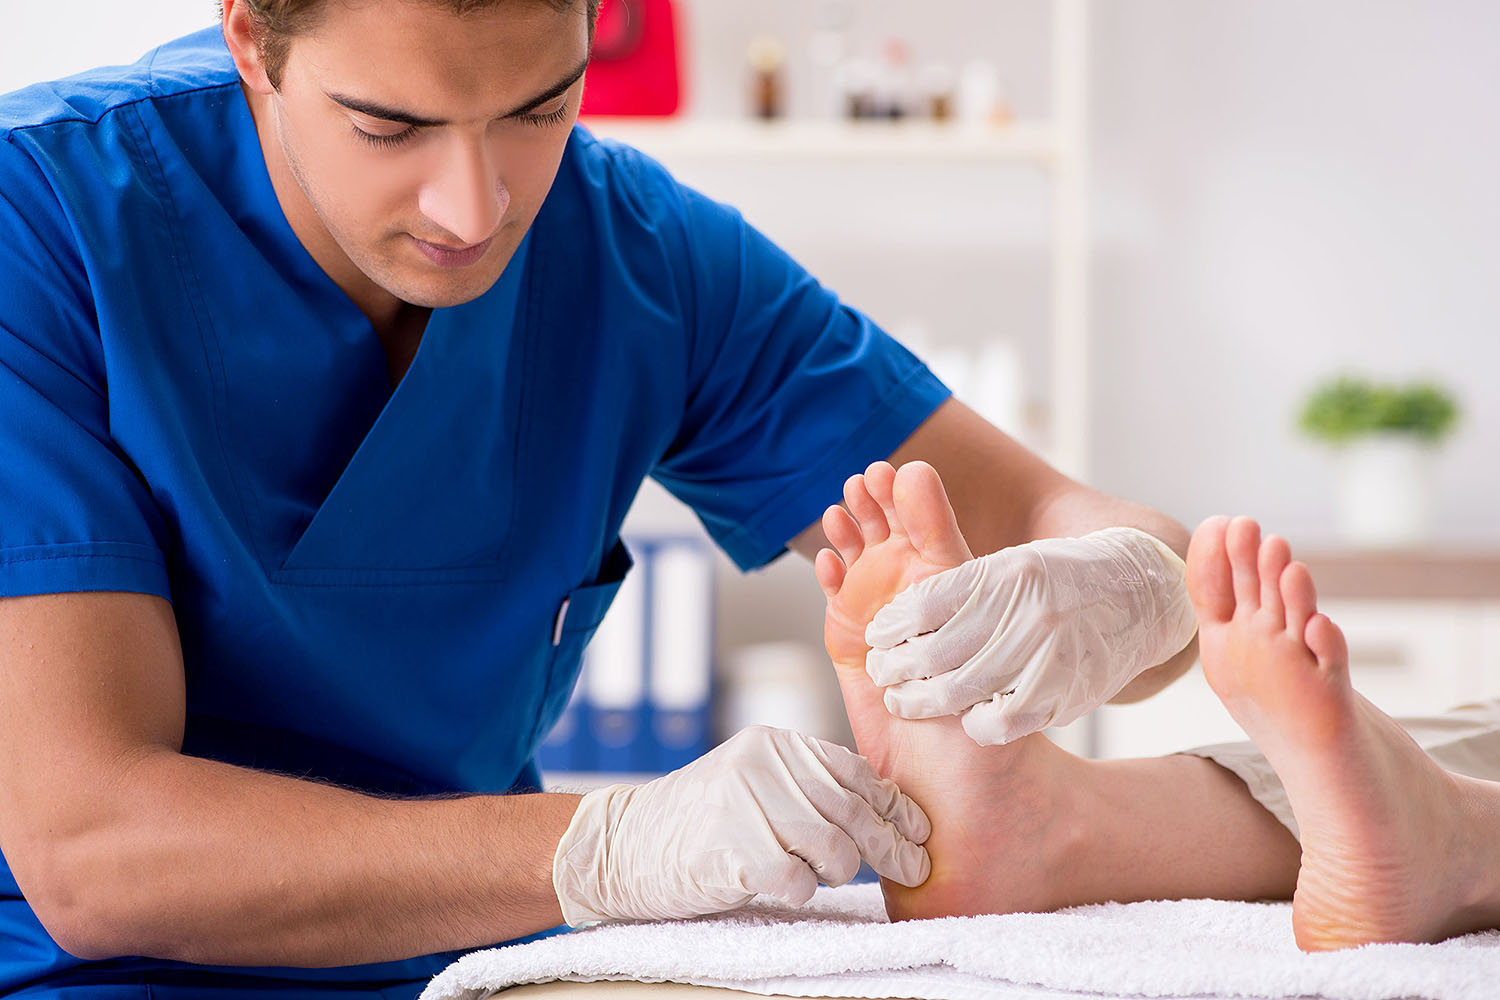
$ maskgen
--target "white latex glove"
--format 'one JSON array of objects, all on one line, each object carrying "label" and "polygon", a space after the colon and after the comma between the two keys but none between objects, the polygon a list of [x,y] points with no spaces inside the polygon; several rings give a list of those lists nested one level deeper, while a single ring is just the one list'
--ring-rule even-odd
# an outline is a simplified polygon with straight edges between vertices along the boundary
[{"label": "white latex glove", "polygon": [[980,745],[1003,744],[1049,726],[1070,723],[1110,699],[1141,672],[1167,660],[1186,646],[1196,630],[1196,619],[1186,592],[1185,564],[1169,547],[1144,531],[1123,527],[1100,530],[1081,538],[1041,540],[980,557],[909,587],[878,613],[867,628],[867,673],[883,689],[887,710],[902,718],[919,719],[962,714],[965,732]]},{"label": "white latex glove", "polygon": [[672,919],[735,909],[761,892],[795,906],[810,900],[820,880],[834,887],[849,882],[863,857],[877,873],[908,886],[919,886],[931,872],[925,847],[931,824],[919,806],[890,781],[879,777],[867,760],[842,747],[789,731],[753,726],[687,766],[643,785],[615,785],[590,792],[583,798],[554,855],[553,882],[567,924],[575,926],[615,919]]}]

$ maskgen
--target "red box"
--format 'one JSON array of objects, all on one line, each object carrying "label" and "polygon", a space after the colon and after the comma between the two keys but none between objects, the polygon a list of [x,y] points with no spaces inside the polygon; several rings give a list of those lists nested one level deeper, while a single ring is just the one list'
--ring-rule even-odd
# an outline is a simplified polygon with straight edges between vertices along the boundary
[{"label": "red box", "polygon": [[598,21],[592,58],[586,79],[581,109],[583,116],[670,116],[680,110],[682,90],[679,63],[677,18],[671,0],[603,0]]}]

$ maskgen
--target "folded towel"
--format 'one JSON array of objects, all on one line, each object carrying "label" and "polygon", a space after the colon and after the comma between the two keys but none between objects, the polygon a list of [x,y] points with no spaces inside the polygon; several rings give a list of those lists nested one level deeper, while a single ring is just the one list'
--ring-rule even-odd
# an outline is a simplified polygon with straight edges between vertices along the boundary
[{"label": "folded towel", "polygon": [[665,981],[792,996],[950,1000],[1084,996],[1370,1000],[1417,997],[1433,1000],[1492,1000],[1500,995],[1500,931],[1474,934],[1433,945],[1375,945],[1330,954],[1304,955],[1293,943],[1290,903],[1176,901],[1086,906],[1051,913],[949,918],[888,923],[877,884],[820,890],[810,903],[798,909],[757,901],[736,912],[686,921],[605,925],[520,945],[475,952],[462,958],[432,980],[420,1000],[478,1000],[511,985],[557,981]]}]

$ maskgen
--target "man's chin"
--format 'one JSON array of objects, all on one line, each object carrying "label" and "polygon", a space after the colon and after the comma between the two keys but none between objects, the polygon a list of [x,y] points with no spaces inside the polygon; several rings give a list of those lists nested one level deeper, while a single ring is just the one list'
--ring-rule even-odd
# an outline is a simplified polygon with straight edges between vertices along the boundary
[{"label": "man's chin", "polygon": [[447,276],[434,280],[416,280],[405,277],[381,283],[386,290],[402,301],[414,306],[432,309],[449,308],[465,304],[481,297],[492,288],[499,278],[498,273],[483,276],[461,277],[457,275]]}]

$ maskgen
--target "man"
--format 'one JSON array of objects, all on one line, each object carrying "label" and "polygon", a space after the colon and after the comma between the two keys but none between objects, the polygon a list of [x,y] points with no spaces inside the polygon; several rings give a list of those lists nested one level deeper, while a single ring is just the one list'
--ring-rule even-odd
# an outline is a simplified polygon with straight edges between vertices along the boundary
[{"label": "man", "polygon": [[[860,756],[790,733],[752,729],[684,770],[638,788],[541,795],[531,754],[565,703],[585,644],[631,563],[617,532],[640,481],[652,474],[694,507],[719,544],[744,567],[822,545],[818,516],[847,476],[876,459],[925,459],[944,473],[969,540],[981,552],[1123,524],[1142,529],[1073,552],[1072,579],[1112,598],[1116,614],[1165,602],[1177,611],[1134,630],[1081,696],[1023,679],[969,694],[993,730],[1012,737],[1115,695],[1142,696],[1187,669],[1192,625],[1181,594],[1181,526],[1070,482],[953,401],[921,365],[724,208],[682,188],[650,161],[574,129],[596,5],[568,0],[431,0],[376,5],[326,0],[225,0],[221,27],[162,47],[131,68],[26,90],[0,103],[0,661],[0,845],[9,871],[0,884],[0,990],[118,996],[280,987],[410,996],[457,951],[590,920],[684,916],[738,906],[760,891],[795,901],[851,877],[860,859],[908,886],[927,877],[927,817]],[[1051,604],[1043,595],[1005,634],[1020,645],[1088,622],[1084,608]],[[1073,672],[1068,649],[1040,650],[1028,669],[1038,678]]]}]

